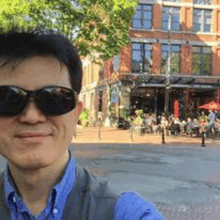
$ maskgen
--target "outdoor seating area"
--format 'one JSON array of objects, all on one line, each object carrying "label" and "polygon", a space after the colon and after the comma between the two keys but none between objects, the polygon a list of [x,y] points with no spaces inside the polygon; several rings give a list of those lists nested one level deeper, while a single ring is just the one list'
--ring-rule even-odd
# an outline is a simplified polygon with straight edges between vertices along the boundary
[{"label": "outdoor seating area", "polygon": [[[212,102],[199,107],[201,111],[198,117],[188,117],[186,121],[184,120],[180,120],[177,116],[176,119],[172,113],[169,117],[168,120],[165,118],[165,114],[163,113],[156,118],[153,113],[145,113],[141,110],[136,110],[136,116],[131,116],[128,120],[129,125],[126,126],[126,130],[127,129],[132,127],[133,131],[141,135],[152,134],[161,134],[163,130],[166,136],[172,136],[180,136],[179,135],[191,137],[201,137],[204,132],[205,137],[220,137],[220,112],[218,112],[220,109],[220,104]],[[208,114],[201,110],[204,109],[210,110]]]},{"label": "outdoor seating area", "polygon": [[161,122],[162,123],[157,124],[153,121],[149,123],[145,124],[141,126],[133,125],[133,130],[141,129],[140,130],[140,135],[151,134],[161,134],[163,129],[164,129],[165,134],[169,136],[175,136],[182,135],[192,137],[201,137],[203,131],[205,132],[205,136],[208,137],[220,137],[220,121],[219,119],[215,121],[214,128],[209,127],[209,126],[208,122],[205,123],[200,121],[200,122],[196,119],[187,118],[189,119],[186,121],[177,119],[169,121],[166,120]]}]

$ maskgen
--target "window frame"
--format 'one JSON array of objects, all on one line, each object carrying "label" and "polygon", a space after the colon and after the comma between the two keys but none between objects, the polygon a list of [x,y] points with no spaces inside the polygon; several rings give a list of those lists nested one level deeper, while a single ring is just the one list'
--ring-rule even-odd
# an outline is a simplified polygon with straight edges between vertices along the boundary
[{"label": "window frame", "polygon": [[103,111],[103,91],[98,91],[98,111],[101,112]]},{"label": "window frame", "polygon": [[94,83],[94,64],[95,63],[91,62],[91,83]]},{"label": "window frame", "polygon": [[[211,76],[212,74],[212,62],[213,58],[212,53],[212,47],[204,46],[193,46],[193,48],[191,49],[198,48],[199,50],[199,52],[194,52],[192,49],[192,61],[193,59],[192,66],[192,75],[207,76]],[[204,64],[203,58],[205,54],[210,54],[210,73],[208,74],[202,74],[202,71],[205,69]],[[194,56],[195,54],[199,54],[200,70],[199,74],[195,74],[194,71],[195,61]],[[205,48],[209,48],[210,49],[210,53],[205,53],[204,50]]]},{"label": "window frame", "polygon": [[[171,69],[170,75],[179,75],[181,72],[181,45],[175,44],[171,44],[171,67],[170,71]],[[172,59],[174,53],[175,55],[176,51],[173,50],[173,46],[174,48],[176,45],[179,49],[177,53],[178,53],[178,66],[179,72],[172,72]],[[164,75],[167,73],[167,69],[167,65],[164,65],[164,66],[166,70],[164,73],[163,70],[163,64],[162,66],[163,60],[163,52],[166,50],[163,50],[163,46],[167,46],[168,48],[167,53],[166,51],[167,55],[166,62],[167,62],[169,54],[169,45],[167,44],[161,44],[161,74]]]},{"label": "window frame", "polygon": [[[150,4],[138,4],[136,11],[137,12],[133,15],[132,22],[132,28],[139,29],[152,29],[153,25],[153,6]],[[144,19],[144,12],[145,12],[144,8],[145,6],[149,6],[151,9],[149,10],[145,10],[149,12],[150,10],[151,14],[151,15],[150,19]],[[140,10],[141,14],[140,18],[135,18],[136,15],[138,11],[138,7],[140,6],[141,7]],[[144,27],[144,21],[150,21],[150,27],[148,28],[149,27]],[[134,23],[135,20],[139,20],[141,25],[140,26],[140,27],[135,26]]]},{"label": "window frame", "polygon": [[[180,20],[181,12],[181,8],[179,7],[167,6],[163,6],[162,11],[162,20],[161,25],[162,25],[161,29],[164,30],[169,31],[169,21],[169,17],[168,20],[165,20],[164,15],[167,13],[164,13],[164,9],[169,8],[168,12],[171,8],[172,9],[171,24],[171,29],[170,31],[181,31],[181,25]],[[174,21],[174,16],[178,14],[177,13],[174,13],[174,9],[178,9],[178,13],[179,18],[178,25],[179,28],[178,29],[174,29],[173,26],[173,24],[178,23]],[[167,29],[164,24],[164,23],[167,23]]]},{"label": "window frame", "polygon": [[180,2],[180,0],[161,0],[164,2]]},{"label": "window frame", "polygon": [[[204,9],[194,8],[193,11],[193,32],[197,32],[210,33],[212,32],[212,21],[211,23],[213,15],[213,10],[209,9]],[[195,19],[195,18],[196,14],[197,16],[199,15],[194,13],[196,12],[194,11],[201,11],[201,18],[202,22],[201,23],[195,22],[200,20],[199,19]],[[206,13],[204,12],[211,12],[210,14],[211,18],[210,19],[211,19],[210,24],[207,24],[205,18],[208,16],[204,14]],[[209,25],[210,27],[210,31],[205,31],[205,24],[206,26]],[[200,24],[200,28],[199,30],[195,29],[195,25],[197,25]],[[208,19],[210,18],[206,18]]]},{"label": "window frame", "polygon": [[[134,42],[133,42],[132,41],[131,59],[132,73],[138,73],[142,74],[148,72],[148,74],[151,74],[152,72],[152,52],[153,44],[151,43]],[[134,61],[133,57],[134,53],[133,52],[136,51],[140,51],[140,61],[142,62],[138,62],[142,64],[142,69],[141,71],[141,67],[139,63],[139,68],[137,69],[140,69],[136,71],[133,67],[134,63],[133,65],[133,59]],[[149,62],[144,62],[146,61],[145,57],[146,53],[146,51],[150,51],[150,58]],[[133,48],[134,43],[135,44],[139,44],[140,46],[140,50],[136,49]],[[145,46],[148,45],[151,47],[150,50],[145,50]],[[148,70],[146,69],[145,68],[147,63],[149,63],[149,65],[150,65]],[[149,70],[150,68],[150,72]]]},{"label": "window frame", "polygon": [[211,5],[212,4],[212,0],[201,0],[203,1],[199,0],[193,0],[194,5],[195,4],[204,5]]}]

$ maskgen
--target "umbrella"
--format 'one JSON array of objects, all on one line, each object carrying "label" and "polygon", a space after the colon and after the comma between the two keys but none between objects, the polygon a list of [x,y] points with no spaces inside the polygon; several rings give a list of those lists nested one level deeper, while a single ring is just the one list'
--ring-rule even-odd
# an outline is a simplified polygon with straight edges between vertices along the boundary
[{"label": "umbrella", "polygon": [[216,102],[212,101],[213,102],[208,103],[198,107],[198,108],[203,109],[215,109],[220,110],[220,104]]}]

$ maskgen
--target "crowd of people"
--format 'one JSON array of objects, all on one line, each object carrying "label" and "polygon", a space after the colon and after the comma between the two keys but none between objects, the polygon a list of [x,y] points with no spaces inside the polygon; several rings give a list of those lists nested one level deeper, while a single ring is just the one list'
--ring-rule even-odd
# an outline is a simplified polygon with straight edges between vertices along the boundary
[{"label": "crowd of people", "polygon": [[164,113],[163,113],[156,118],[154,114],[152,113],[145,113],[143,116],[142,127],[143,131],[142,134],[149,133],[161,133],[163,128],[167,135],[177,135],[184,134],[190,136],[199,136],[204,132],[206,137],[207,136],[216,136],[220,134],[220,113],[218,110],[210,109],[209,114],[205,114],[204,110],[201,113],[197,118],[194,118],[188,117],[187,120],[180,120],[177,116],[176,119],[172,113],[167,120]]}]

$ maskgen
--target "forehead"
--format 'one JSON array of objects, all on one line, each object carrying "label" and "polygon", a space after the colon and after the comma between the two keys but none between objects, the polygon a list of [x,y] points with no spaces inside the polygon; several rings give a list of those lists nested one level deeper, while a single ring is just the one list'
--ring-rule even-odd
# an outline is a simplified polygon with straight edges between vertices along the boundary
[{"label": "forehead", "polygon": [[26,89],[37,89],[45,86],[54,85],[62,86],[71,88],[69,77],[68,70],[65,64],[61,64],[57,59],[51,56],[37,56],[26,59],[17,65],[15,69],[11,69],[10,65],[0,68],[0,85],[14,85],[19,86]]}]

